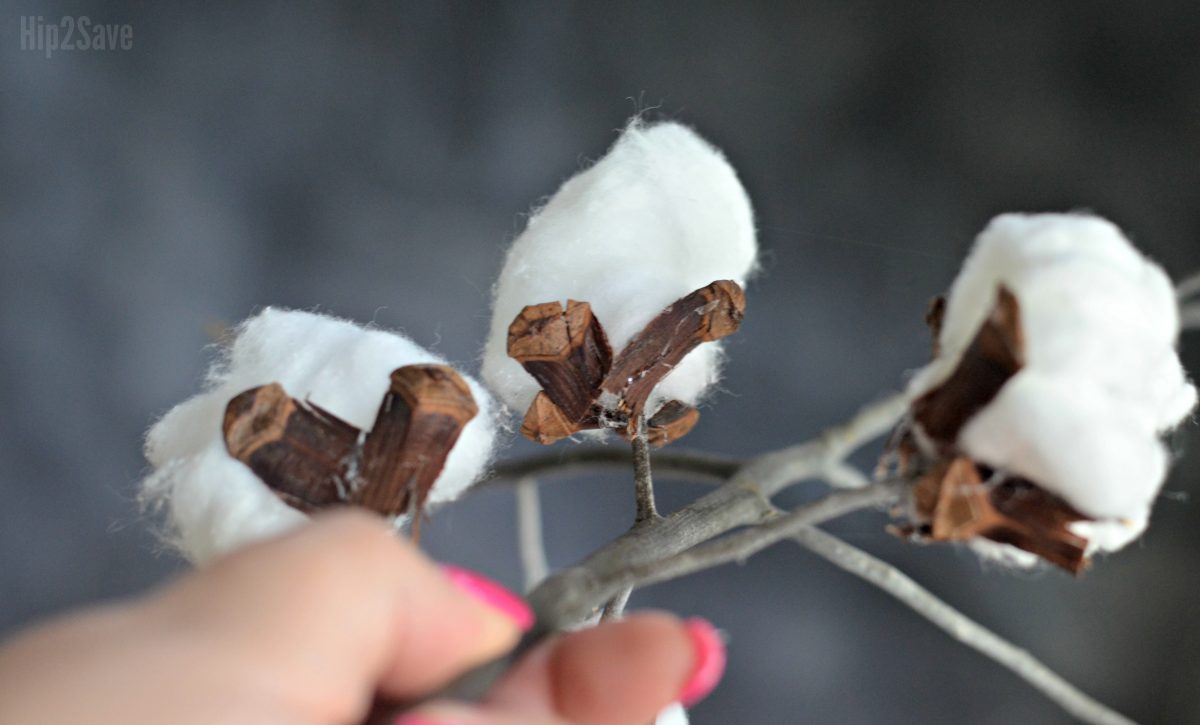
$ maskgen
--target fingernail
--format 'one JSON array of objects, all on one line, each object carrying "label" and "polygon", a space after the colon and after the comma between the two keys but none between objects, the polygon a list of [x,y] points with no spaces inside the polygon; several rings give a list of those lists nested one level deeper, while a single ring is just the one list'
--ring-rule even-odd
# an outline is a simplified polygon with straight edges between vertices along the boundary
[{"label": "fingernail", "polygon": [[[523,631],[528,631],[534,623],[534,616],[532,611],[522,598],[495,582],[475,572],[452,565],[441,565],[442,569],[454,585],[461,590],[506,615]],[[405,723],[405,725],[418,725],[415,723]]]},{"label": "fingernail", "polygon": [[432,719],[420,716],[414,716],[404,715],[394,722],[393,725],[460,725],[451,720]]},{"label": "fingernail", "polygon": [[726,664],[726,651],[723,639],[710,622],[701,618],[691,618],[685,622],[685,628],[693,643],[696,659],[693,671],[679,696],[679,700],[684,707],[691,707],[709,695],[715,688],[723,676]]}]

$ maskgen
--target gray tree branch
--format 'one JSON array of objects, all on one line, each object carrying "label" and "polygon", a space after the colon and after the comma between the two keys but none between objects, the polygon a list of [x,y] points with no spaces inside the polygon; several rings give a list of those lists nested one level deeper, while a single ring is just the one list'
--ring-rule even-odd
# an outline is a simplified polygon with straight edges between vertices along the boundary
[{"label": "gray tree branch", "polygon": [[1197,295],[1200,295],[1200,271],[1197,271],[1177,283],[1176,288],[1177,298],[1181,301],[1185,301]]},{"label": "gray tree branch", "polygon": [[1000,664],[1021,678],[1079,720],[1097,725],[1131,725],[1132,721],[1085,694],[1026,651],[1017,647],[955,609],[894,567],[821,530],[804,526],[793,535],[795,541],[836,566],[863,579],[894,597],[955,639]]},{"label": "gray tree branch", "polygon": [[[685,556],[684,552],[736,528],[759,525],[776,516],[769,497],[788,486],[803,480],[819,478],[862,444],[890,430],[906,409],[905,397],[896,394],[867,407],[846,424],[830,429],[812,441],[755,458],[740,468],[725,483],[669,516],[629,531],[575,565],[552,575],[528,596],[540,626],[550,630],[564,629],[586,618],[624,588],[664,580],[714,566],[785,538],[787,533],[776,533],[774,527],[787,526],[774,520],[758,539],[743,531],[728,541],[714,542],[715,549]],[[894,488],[883,486],[842,493],[795,512],[801,523],[813,523],[859,507],[877,505],[888,495],[895,495]],[[710,471],[711,458],[701,467]],[[656,471],[662,459],[655,457]]]}]

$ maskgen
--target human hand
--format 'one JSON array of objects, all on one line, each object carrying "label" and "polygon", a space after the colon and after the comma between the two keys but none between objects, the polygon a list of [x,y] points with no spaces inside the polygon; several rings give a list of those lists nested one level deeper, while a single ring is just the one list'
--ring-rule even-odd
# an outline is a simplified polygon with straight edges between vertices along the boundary
[{"label": "human hand", "polygon": [[[256,725],[357,723],[364,717],[376,693],[393,698],[417,698],[437,689],[462,671],[509,650],[533,617],[520,598],[463,569],[439,568],[377,520],[361,513],[345,512],[320,517],[299,531],[240,550],[142,600],[93,610],[25,632],[0,649],[0,722],[27,725],[73,722],[139,724],[246,723]],[[682,699],[689,704],[705,696],[721,677],[724,648],[710,624],[645,613],[552,639],[528,654],[480,704],[430,702],[401,719],[402,725],[539,725],[648,723],[669,702]]]}]

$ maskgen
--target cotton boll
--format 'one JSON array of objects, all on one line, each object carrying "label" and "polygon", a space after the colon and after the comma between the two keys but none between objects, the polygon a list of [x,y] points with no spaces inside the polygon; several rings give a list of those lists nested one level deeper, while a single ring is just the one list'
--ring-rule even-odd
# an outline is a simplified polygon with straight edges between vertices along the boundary
[{"label": "cotton boll", "polygon": [[[269,308],[242,324],[226,357],[211,367],[206,391],[173,408],[148,431],[145,454],[155,470],[143,483],[142,496],[150,504],[166,508],[174,542],[193,561],[200,562],[252,540],[271,535],[304,521],[304,515],[281,501],[247,466],[228,455],[223,438],[222,421],[228,400],[245,390],[274,382],[280,383],[291,397],[316,404],[364,431],[370,429],[389,385],[390,372],[399,367],[423,363],[444,364],[443,360],[400,335],[317,314]],[[490,457],[495,430],[494,412],[490,397],[478,382],[464,376],[480,412],[465,426],[429,496],[430,504],[453,500],[481,474]]]},{"label": "cotton boll", "polygon": [[[525,305],[571,299],[589,302],[616,353],[670,303],[721,278],[743,283],[754,267],[757,247],[750,203],[732,168],[720,153],[685,126],[673,123],[646,125],[634,121],[603,159],[566,182],[544,207],[536,211],[510,249],[496,287],[492,324],[484,355],[483,377],[509,408],[524,414],[540,386],[507,352],[507,329]],[[711,342],[695,349],[663,380],[653,399],[658,401],[671,398],[694,404],[716,377],[719,346]]]},{"label": "cotton boll", "polygon": [[[1077,532],[1089,539],[1088,552],[1119,549],[1145,529],[1150,506],[1165,476],[1169,457],[1158,436],[1179,424],[1196,405],[1196,390],[1187,380],[1175,347],[1180,321],[1173,285],[1158,266],[1141,256],[1113,224],[1097,217],[1079,214],[1007,214],[996,217],[978,238],[948,296],[939,339],[939,356],[911,380],[908,394],[915,400],[948,379],[996,304],[999,288],[1007,288],[1017,299],[1024,363],[989,403],[964,424],[953,444],[973,459],[1011,475],[1026,478],[1097,521],[1080,522]],[[990,556],[996,556],[995,544],[981,544]],[[925,441],[918,427],[915,439]]]}]

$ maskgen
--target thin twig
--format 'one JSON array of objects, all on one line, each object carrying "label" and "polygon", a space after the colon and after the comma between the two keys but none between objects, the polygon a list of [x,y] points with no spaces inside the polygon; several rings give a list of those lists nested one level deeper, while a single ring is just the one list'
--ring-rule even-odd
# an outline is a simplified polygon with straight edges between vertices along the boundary
[{"label": "thin twig", "polygon": [[1176,291],[1177,299],[1184,301],[1200,293],[1200,270],[1181,280],[1176,286]]},{"label": "thin twig", "polygon": [[630,587],[624,589],[606,603],[601,616],[601,621],[609,621],[621,617],[632,593],[633,589]]},{"label": "thin twig", "polygon": [[646,425],[644,417],[638,420],[636,433],[631,441],[634,474],[636,507],[635,526],[642,526],[661,518],[657,511],[654,492],[652,471],[650,457],[650,448],[645,431]]},{"label": "thin twig", "polygon": [[1200,329],[1200,303],[1195,303],[1181,310],[1181,327],[1186,330],[1195,329]]},{"label": "thin twig", "polygon": [[[643,416],[638,422],[635,436],[630,440],[634,474],[636,510],[634,525],[634,529],[652,524],[661,519],[656,507],[649,445],[646,434],[646,422]],[[633,587],[626,587],[620,591],[605,604],[601,617],[602,622],[621,617],[633,591]]]},{"label": "thin twig", "polygon": [[[517,480],[530,475],[546,476],[563,475],[609,469],[627,471],[632,464],[631,450],[623,447],[576,447],[564,447],[561,451],[538,454],[497,464],[488,480],[480,485],[498,485]],[[696,451],[665,449],[654,453],[655,472],[660,477],[717,482],[724,482],[738,470],[743,461],[734,458]]]},{"label": "thin twig", "polygon": [[1021,678],[1079,720],[1098,725],[1132,725],[1132,721],[1085,694],[1026,651],[1017,647],[947,604],[898,569],[821,530],[811,527],[802,527],[793,536],[795,541],[840,568],[863,579],[894,597],[958,641],[995,661]]},{"label": "thin twig", "polygon": [[523,570],[525,591],[530,591],[546,578],[549,568],[544,542],[540,500],[537,480],[532,477],[524,477],[516,485],[516,498],[519,552]]},{"label": "thin twig", "polygon": [[870,478],[855,466],[842,462],[837,462],[826,467],[821,476],[831,487],[843,489],[856,489],[868,487],[872,482]]}]

